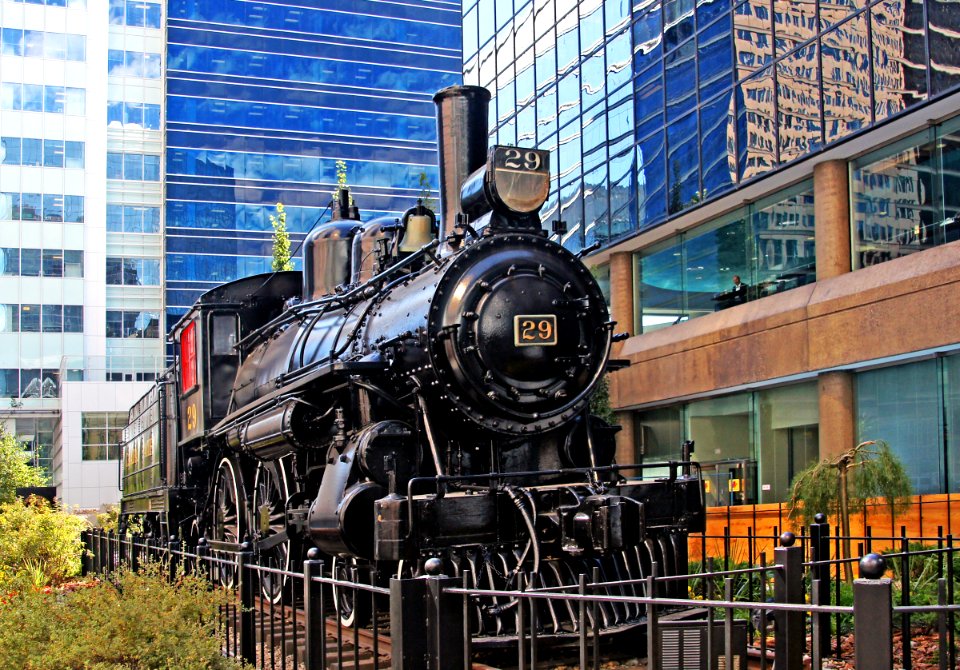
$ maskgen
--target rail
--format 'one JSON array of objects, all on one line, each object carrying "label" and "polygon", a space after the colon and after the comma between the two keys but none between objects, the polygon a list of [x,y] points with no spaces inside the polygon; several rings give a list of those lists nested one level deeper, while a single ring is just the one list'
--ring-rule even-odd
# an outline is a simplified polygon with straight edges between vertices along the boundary
[{"label": "rail", "polygon": [[[334,570],[312,549],[301,571],[260,564],[248,542],[237,553],[212,548],[202,542],[191,552],[174,540],[161,545],[150,539],[88,531],[87,572],[109,572],[124,564],[135,570],[146,560],[164,561],[172,579],[180,571],[204,574],[214,585],[235,590],[235,603],[222,612],[223,651],[261,668],[438,668],[516,667],[520,670],[540,667],[546,661],[588,669],[616,660],[647,655],[647,668],[745,668],[797,670],[821,665],[832,656],[872,670],[957,667],[958,604],[955,595],[960,556],[951,536],[897,537],[897,550],[883,556],[866,550],[877,537],[833,537],[823,517],[800,534],[782,533],[768,563],[766,550],[748,565],[730,565],[729,557],[705,557],[691,563],[690,574],[662,576],[656,560],[645,565],[641,579],[625,579],[588,567],[571,588],[551,585],[539,575],[521,571],[517,588],[498,590],[472,588],[471,573],[443,575],[452,566],[434,558],[425,562],[422,577],[381,579],[373,572]],[[507,614],[495,640],[477,636],[478,621],[493,610]],[[848,582],[843,578],[846,565],[857,564],[861,578]],[[856,557],[845,557],[840,549],[847,540],[862,549]],[[921,634],[924,644],[911,644]]]}]

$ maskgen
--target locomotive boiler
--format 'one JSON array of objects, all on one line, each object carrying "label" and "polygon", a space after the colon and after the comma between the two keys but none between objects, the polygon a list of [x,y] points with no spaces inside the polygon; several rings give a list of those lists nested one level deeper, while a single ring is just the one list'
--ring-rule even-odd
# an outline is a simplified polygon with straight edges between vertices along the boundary
[{"label": "locomotive boiler", "polygon": [[[675,462],[647,479],[614,462],[614,427],[590,413],[590,398],[609,369],[614,326],[599,286],[581,260],[546,235],[538,212],[550,192],[549,152],[487,144],[487,90],[476,87],[453,87],[436,94],[441,161],[442,216],[418,202],[400,218],[362,222],[345,188],[335,194],[331,221],[312,232],[304,243],[302,272],[281,272],[240,279],[207,292],[171,330],[176,362],[131,412],[123,443],[122,518],[140,515],[157,535],[207,540],[213,550],[234,550],[247,538],[262,560],[286,569],[314,545],[330,558],[335,576],[362,574],[369,565],[382,577],[418,575],[426,559],[439,557],[450,575],[469,570],[477,588],[514,588],[521,571],[531,572],[541,587],[566,587],[596,566],[608,580],[647,576],[656,562],[661,574],[686,572],[686,533],[703,528],[704,511],[701,481]],[[510,632],[510,606],[493,604],[476,613],[478,634],[494,638]],[[547,618],[559,636],[576,629],[575,613],[559,607]],[[611,614],[604,626],[612,630],[641,622],[643,613],[626,608]],[[364,614],[362,605],[339,597],[338,612],[347,621]],[[281,599],[283,579],[263,584],[264,596]]]}]

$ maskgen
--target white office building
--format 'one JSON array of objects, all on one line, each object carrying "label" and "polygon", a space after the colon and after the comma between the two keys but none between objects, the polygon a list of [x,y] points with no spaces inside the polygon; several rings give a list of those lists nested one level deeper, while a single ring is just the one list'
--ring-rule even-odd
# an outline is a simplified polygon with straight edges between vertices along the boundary
[{"label": "white office building", "polygon": [[162,208],[161,163],[163,90],[163,5],[133,0],[0,0],[0,422],[33,448],[37,464],[47,467],[64,503],[91,510],[118,500],[117,444],[128,406],[143,393],[162,365]]}]

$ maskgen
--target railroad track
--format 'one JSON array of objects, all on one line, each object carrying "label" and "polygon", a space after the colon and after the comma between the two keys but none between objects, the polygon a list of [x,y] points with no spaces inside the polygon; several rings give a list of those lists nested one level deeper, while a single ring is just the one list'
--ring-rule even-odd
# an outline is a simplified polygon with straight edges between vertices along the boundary
[{"label": "railroad track", "polygon": [[[305,611],[299,607],[272,604],[259,597],[255,603],[256,649],[260,668],[272,670],[298,670],[302,668],[305,655]],[[389,635],[363,627],[354,628],[342,626],[336,617],[328,617],[325,621],[325,645],[326,667],[332,670],[366,670],[387,669],[391,667]]]}]

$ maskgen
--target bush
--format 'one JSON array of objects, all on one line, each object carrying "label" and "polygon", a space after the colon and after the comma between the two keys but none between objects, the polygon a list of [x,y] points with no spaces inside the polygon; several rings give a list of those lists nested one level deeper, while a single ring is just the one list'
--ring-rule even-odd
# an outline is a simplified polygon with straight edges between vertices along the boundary
[{"label": "bush", "polygon": [[18,499],[10,503],[0,504],[0,587],[22,578],[36,586],[58,584],[80,572],[83,547],[80,535],[88,524],[84,519],[40,498],[32,497],[28,500]]},{"label": "bush", "polygon": [[151,564],[140,573],[121,571],[110,582],[94,583],[88,588],[56,593],[28,589],[12,595],[0,605],[0,667],[28,670],[154,670],[239,670],[244,666],[236,660],[222,657],[217,618],[221,606],[227,603],[227,592],[209,590],[207,582],[191,576],[183,576],[173,585],[164,579],[162,566]]}]

